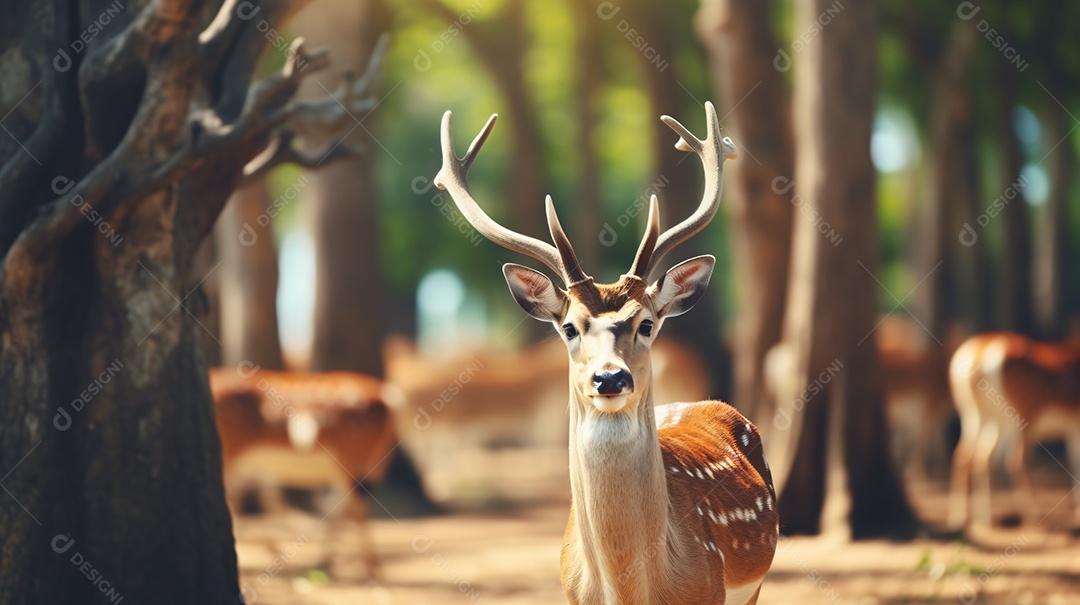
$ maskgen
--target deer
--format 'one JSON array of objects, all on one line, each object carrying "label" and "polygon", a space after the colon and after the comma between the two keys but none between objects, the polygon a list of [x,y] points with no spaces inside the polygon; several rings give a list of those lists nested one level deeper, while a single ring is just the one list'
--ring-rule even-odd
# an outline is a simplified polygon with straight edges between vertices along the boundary
[{"label": "deer", "polygon": [[922,326],[912,317],[890,314],[882,317],[875,332],[876,346],[881,367],[888,422],[892,440],[894,459],[898,468],[908,472],[913,479],[927,482],[940,468],[945,475],[950,457],[945,430],[955,413],[949,386],[948,371],[949,359],[963,338],[961,326],[950,326],[943,344],[934,347]]},{"label": "deer", "polygon": [[[952,483],[950,488],[949,525],[955,528],[965,528],[976,524],[987,528],[992,522],[990,461],[995,452],[1004,451],[1014,500],[1027,521],[1037,512],[1032,486],[1026,468],[1027,452],[1041,438],[1065,438],[1069,470],[1074,482],[1080,475],[1080,348],[1072,344],[1038,342],[1016,333],[1000,332],[976,335],[965,341],[953,355],[949,368],[950,385],[961,423],[961,435],[953,457]],[[1080,518],[1080,488],[1079,484],[1073,486],[1076,518]]]},{"label": "deer", "polygon": [[539,261],[560,278],[565,287],[560,289],[545,273],[512,262],[502,266],[513,300],[531,317],[552,324],[566,346],[569,360],[569,443],[571,507],[560,556],[560,575],[565,596],[571,604],[693,604],[742,605],[756,603],[776,548],[779,532],[775,490],[757,429],[734,408],[717,400],[654,405],[649,350],[665,320],[688,312],[706,290],[716,260],[710,255],[699,256],[675,265],[649,284],[650,275],[668,252],[706,227],[720,206],[723,160],[735,157],[735,144],[721,136],[714,106],[706,102],[707,136],[700,140],[673,117],[660,117],[678,136],[677,149],[698,155],[706,175],[702,200],[690,217],[660,234],[658,198],[651,195],[645,231],[630,270],[615,283],[599,284],[584,272],[561,225],[550,196],[544,201],[552,244],[503,227],[488,216],[469,192],[466,175],[498,118],[493,114],[460,159],[456,154],[449,110],[443,116],[441,126],[442,166],[433,183],[449,193],[460,211],[477,231],[496,244]]},{"label": "deer", "polygon": [[[391,336],[384,345],[385,380],[400,391],[400,406],[394,408],[399,438],[425,476],[426,492],[440,501],[495,498],[502,500],[550,499],[554,489],[562,488],[566,464],[567,427],[563,423],[568,393],[565,377],[569,368],[564,344],[550,340],[515,351],[463,350],[449,356],[444,350],[437,356],[423,355],[408,339]],[[689,401],[709,397],[709,375],[692,349],[678,341],[660,339],[652,344],[653,388],[657,401]],[[524,481],[519,463],[523,456],[530,460],[529,479]]]},{"label": "deer", "polygon": [[[222,445],[223,475],[229,504],[234,516],[240,512],[240,497],[245,488],[255,486],[265,505],[281,508],[279,489],[286,487],[312,489],[330,487],[332,501],[324,519],[330,517],[331,527],[325,533],[328,543],[335,535],[344,515],[349,515],[360,524],[364,563],[370,576],[378,576],[379,562],[371,532],[366,500],[354,491],[360,482],[377,483],[383,479],[395,441],[392,417],[382,395],[382,382],[373,377],[347,372],[307,373],[267,371],[242,364],[236,368],[210,368],[210,384],[215,406],[215,418]],[[331,552],[325,549],[328,561]]]}]

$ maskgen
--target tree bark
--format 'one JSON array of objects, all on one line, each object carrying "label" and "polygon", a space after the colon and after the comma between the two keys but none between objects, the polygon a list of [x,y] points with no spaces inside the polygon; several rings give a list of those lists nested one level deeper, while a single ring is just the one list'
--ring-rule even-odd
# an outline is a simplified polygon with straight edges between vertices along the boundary
[{"label": "tree bark", "polygon": [[219,266],[216,272],[220,313],[221,364],[232,366],[247,361],[269,370],[284,370],[278,326],[277,305],[278,273],[278,251],[274,239],[271,213],[269,208],[270,194],[265,177],[259,177],[238,188],[227,203],[215,227],[215,240]]},{"label": "tree bark", "polygon": [[[793,372],[778,401],[794,431],[794,452],[790,459],[774,460],[774,466],[784,465],[780,509],[785,533],[843,532],[857,538],[887,534],[912,528],[913,516],[888,455],[881,379],[873,333],[877,318],[877,238],[874,167],[868,155],[877,93],[876,10],[872,4],[849,4],[837,13],[834,1],[814,0],[798,3],[795,31],[821,30],[816,39],[794,56],[795,72],[796,196],[812,212],[795,214],[790,288],[784,330],[784,345],[792,354]],[[825,27],[820,24],[823,14],[831,17]],[[795,402],[785,409],[783,402]]]},{"label": "tree bark", "polygon": [[738,283],[739,307],[734,336],[734,400],[739,409],[756,421],[765,435],[771,431],[774,406],[765,386],[764,359],[769,349],[781,340],[792,232],[791,176],[794,170],[790,93],[781,73],[772,65],[779,46],[771,31],[767,4],[751,0],[703,0],[695,22],[698,35],[708,52],[714,93],[721,101],[728,126],[740,151],[740,161],[731,163],[726,208],[731,221],[730,235],[734,251],[734,270]]},{"label": "tree bark", "polygon": [[[0,216],[4,217],[0,246],[0,464],[3,471],[0,513],[0,602],[79,603],[100,601],[150,603],[236,603],[239,592],[230,518],[223,494],[220,453],[205,367],[196,336],[206,304],[194,266],[197,249],[245,169],[268,165],[279,155],[248,163],[294,120],[322,116],[327,105],[287,106],[305,70],[317,71],[328,59],[294,45],[284,70],[252,84],[254,65],[268,41],[258,25],[279,26],[299,4],[265,1],[245,18],[232,8],[177,0],[118,7],[101,0],[74,5],[60,2],[10,5],[0,29],[0,56],[6,57],[4,79],[21,94],[3,97],[5,128],[19,144],[0,146]],[[70,43],[108,13],[110,19],[93,40],[77,50]]]}]

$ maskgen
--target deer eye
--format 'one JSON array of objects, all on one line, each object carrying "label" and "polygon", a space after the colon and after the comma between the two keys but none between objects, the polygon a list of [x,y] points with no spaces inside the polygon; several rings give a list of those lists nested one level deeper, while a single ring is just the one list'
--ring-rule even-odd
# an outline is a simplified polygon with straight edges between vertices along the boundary
[{"label": "deer eye", "polygon": [[639,333],[644,336],[651,336],[654,325],[654,322],[651,320],[643,320],[639,327]]},{"label": "deer eye", "polygon": [[578,336],[578,332],[575,326],[571,323],[564,324],[562,327],[564,334],[568,340],[572,340]]}]

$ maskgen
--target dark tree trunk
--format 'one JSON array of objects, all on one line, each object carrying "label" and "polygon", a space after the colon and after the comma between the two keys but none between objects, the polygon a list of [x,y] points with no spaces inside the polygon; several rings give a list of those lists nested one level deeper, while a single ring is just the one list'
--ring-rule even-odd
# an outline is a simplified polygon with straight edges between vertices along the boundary
[{"label": "dark tree trunk", "polygon": [[279,333],[276,302],[278,285],[278,250],[275,244],[272,223],[273,213],[270,208],[270,192],[265,178],[259,177],[238,188],[228,202],[215,226],[215,241],[219,266],[216,272],[220,316],[221,364],[234,365],[247,361],[269,370],[284,369]]},{"label": "dark tree trunk", "polygon": [[792,228],[791,179],[794,169],[790,93],[781,73],[773,67],[773,58],[779,45],[771,32],[767,3],[752,0],[704,0],[696,20],[698,34],[709,53],[711,79],[741,157],[731,164],[726,208],[731,221],[730,235],[734,250],[734,270],[739,283],[739,307],[734,336],[734,403],[766,433],[771,431],[774,406],[765,386],[764,361],[767,350],[780,341],[787,287]]},{"label": "dark tree trunk", "polygon": [[1055,340],[1061,338],[1065,331],[1064,294],[1065,268],[1064,264],[1068,218],[1066,214],[1076,159],[1075,149],[1071,137],[1068,112],[1058,103],[1058,99],[1067,98],[1059,80],[1052,74],[1048,81],[1052,97],[1044,103],[1045,126],[1050,177],[1050,189],[1048,197],[1037,215],[1037,230],[1034,271],[1034,306],[1037,333],[1041,339]]},{"label": "dark tree trunk", "polygon": [[1032,253],[1031,226],[1028,208],[1023,196],[1024,182],[1020,179],[1023,163],[1022,150],[1013,122],[1013,112],[1016,106],[1015,84],[1016,80],[1015,66],[1004,61],[994,61],[995,94],[992,103],[995,131],[998,138],[999,164],[1001,177],[999,195],[1005,207],[996,220],[1001,221],[1004,235],[1001,258],[1002,278],[999,283],[1000,317],[1006,329],[1029,334],[1033,328],[1032,285]]},{"label": "dark tree trunk", "polygon": [[973,242],[967,226],[978,230],[977,218],[982,212],[982,200],[980,180],[979,153],[977,138],[978,129],[972,121],[957,134],[963,142],[959,149],[962,160],[961,164],[963,189],[959,196],[960,214],[957,238],[963,245],[960,262],[968,279],[966,314],[972,321],[971,329],[976,333],[991,330],[994,325],[994,272],[991,257],[991,247],[986,240]]},{"label": "dark tree trunk", "polygon": [[[383,151],[374,133],[378,129],[375,120],[358,116],[347,139],[350,144],[366,149],[367,153],[305,175],[305,184],[299,189],[315,249],[316,273],[314,336],[310,369],[314,371],[348,370],[375,376],[383,375],[382,342],[385,336],[384,281],[381,259],[375,157]],[[316,0],[296,21],[296,30],[313,44],[333,48],[336,56],[343,57],[336,70],[343,73],[350,65],[365,65],[378,36],[388,28],[390,19],[385,6],[377,1]],[[301,91],[301,96],[317,98],[327,94],[319,82],[312,80]],[[336,81],[333,67],[329,81]]]},{"label": "dark tree trunk", "polygon": [[[268,42],[257,25],[280,26],[296,5],[264,1],[246,20],[228,5],[211,36],[198,40],[220,8],[178,0],[125,6],[100,0],[79,5],[14,3],[0,27],[5,84],[18,88],[18,96],[3,95],[6,136],[0,146],[0,259],[0,468],[4,468],[0,512],[0,602],[55,603],[119,602],[146,603],[236,603],[239,594],[230,518],[223,496],[220,453],[204,363],[196,340],[205,303],[194,266],[197,249],[250,160],[269,143],[282,123],[323,114],[327,104],[286,109],[304,71],[316,72],[327,60],[296,46],[285,70],[249,87],[256,60]],[[70,43],[107,14],[109,23],[80,53]],[[247,167],[254,170],[283,158],[276,152]]]},{"label": "dark tree trunk", "polygon": [[[792,353],[792,377],[779,400],[793,422],[794,456],[773,463],[784,467],[780,505],[783,531],[794,534],[839,530],[857,538],[910,530],[914,519],[888,455],[881,379],[873,333],[877,318],[877,241],[874,168],[868,153],[877,93],[876,10],[870,3],[846,5],[795,58],[796,195],[818,215],[799,213],[795,215],[792,267],[783,345]],[[828,0],[803,1],[797,6],[796,31],[807,31],[836,4]],[[782,402],[800,402],[786,410]]]},{"label": "dark tree trunk", "polygon": [[[965,21],[954,26],[943,56],[931,75],[933,95],[931,134],[931,148],[933,177],[930,197],[924,210],[927,223],[917,253],[917,280],[924,280],[915,296],[924,302],[920,320],[932,336],[940,342],[944,338],[949,317],[957,315],[957,309],[950,307],[950,301],[956,301],[961,293],[957,289],[957,252],[962,240],[957,239],[961,228],[954,219],[956,203],[963,195],[966,187],[964,171],[966,135],[970,134],[973,108],[970,93],[970,76],[977,32]],[[933,348],[941,353],[940,363],[946,363],[943,349]]]}]

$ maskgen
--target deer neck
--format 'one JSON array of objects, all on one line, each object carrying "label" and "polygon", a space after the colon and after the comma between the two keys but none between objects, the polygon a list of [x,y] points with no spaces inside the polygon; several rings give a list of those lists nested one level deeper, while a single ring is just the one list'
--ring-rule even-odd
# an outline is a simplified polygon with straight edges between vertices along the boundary
[{"label": "deer neck", "polygon": [[571,401],[570,468],[574,529],[567,537],[572,556],[578,558],[577,581],[583,593],[600,593],[604,603],[654,602],[658,592],[663,592],[674,532],[669,525],[669,501],[661,451],[658,439],[651,392],[646,392],[633,414],[599,414],[589,401]]}]

